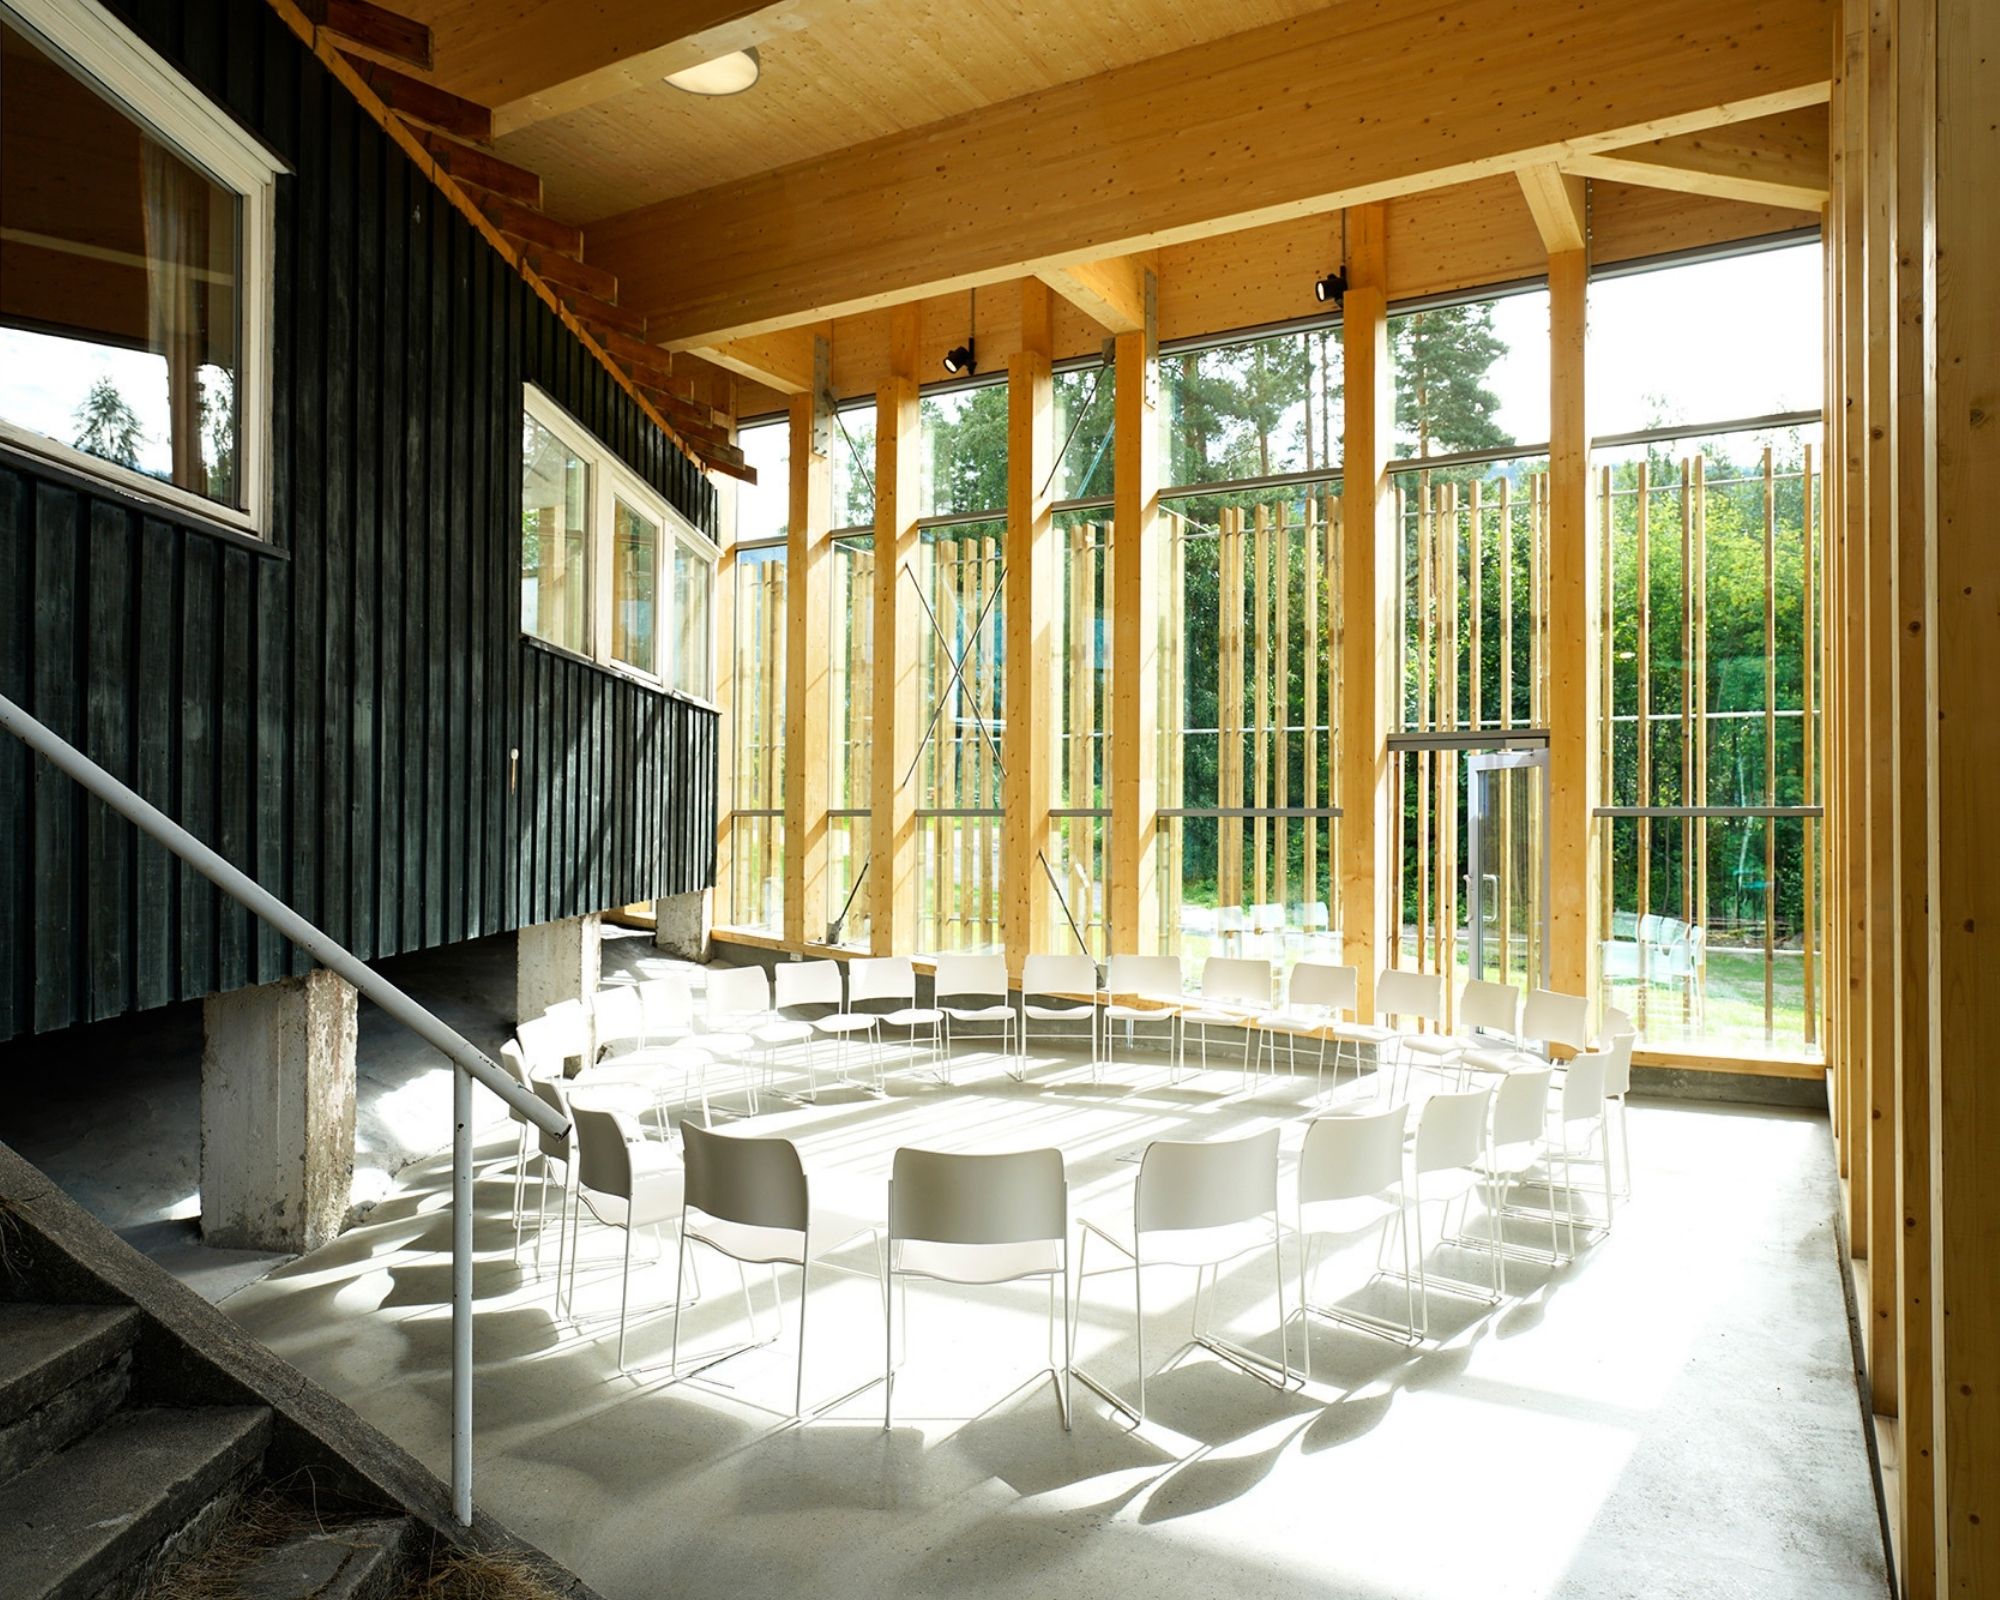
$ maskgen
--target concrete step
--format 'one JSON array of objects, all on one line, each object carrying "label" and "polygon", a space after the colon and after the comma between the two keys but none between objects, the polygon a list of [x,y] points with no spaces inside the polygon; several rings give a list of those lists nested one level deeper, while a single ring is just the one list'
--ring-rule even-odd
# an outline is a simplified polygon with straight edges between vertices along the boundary
[{"label": "concrete step", "polygon": [[0,1574],[5,1574],[7,1600],[94,1600],[104,1592],[121,1593],[126,1579],[153,1563],[164,1548],[177,1557],[213,1529],[214,1505],[259,1464],[272,1426],[266,1407],[145,1408],[122,1411],[64,1451],[44,1458],[0,1488]]},{"label": "concrete step", "polygon": [[409,1518],[371,1520],[305,1535],[260,1553],[233,1576],[235,1600],[389,1600],[410,1572],[415,1526]]},{"label": "concrete step", "polygon": [[131,1353],[142,1321],[132,1308],[0,1303],[0,1484],[97,1427],[124,1402],[131,1384]]}]

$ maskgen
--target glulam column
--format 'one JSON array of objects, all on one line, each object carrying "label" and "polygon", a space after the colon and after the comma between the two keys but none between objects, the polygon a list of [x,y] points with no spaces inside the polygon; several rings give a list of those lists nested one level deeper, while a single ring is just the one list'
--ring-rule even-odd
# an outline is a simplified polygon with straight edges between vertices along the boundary
[{"label": "glulam column", "polygon": [[1050,493],[1055,451],[1052,290],[1036,278],[1021,284],[1022,340],[1008,364],[1008,515],[1005,562],[1004,756],[1002,846],[1002,934],[1012,979],[1018,981],[1026,954],[1053,947],[1053,893],[1043,859],[1049,848],[1054,771],[1052,734],[1061,724],[1055,693],[1056,546]]}]

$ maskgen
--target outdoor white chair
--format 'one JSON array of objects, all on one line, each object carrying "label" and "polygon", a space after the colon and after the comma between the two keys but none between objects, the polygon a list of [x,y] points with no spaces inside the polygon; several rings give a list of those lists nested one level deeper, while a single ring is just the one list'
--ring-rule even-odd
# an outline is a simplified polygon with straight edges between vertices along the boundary
[{"label": "outdoor white chair", "polygon": [[940,954],[934,962],[933,1000],[943,1014],[947,1077],[954,1038],[968,1027],[998,1030],[966,1036],[996,1038],[1003,1061],[1012,1059],[1017,1015],[1010,996],[1005,956],[994,955]]},{"label": "outdoor white chair", "polygon": [[[1070,1304],[1068,1190],[1061,1152],[1053,1148],[1001,1154],[958,1154],[903,1148],[896,1151],[889,1188],[885,1347],[884,1428],[892,1427],[895,1368],[893,1292],[900,1288],[905,1300],[903,1323],[907,1339],[907,1284],[912,1277],[963,1285],[993,1285],[1041,1278],[1049,1285],[1049,1368],[1065,1430],[1071,1425],[1068,1364]],[[1055,1344],[1055,1313],[1058,1294],[1062,1302],[1063,1344]]]},{"label": "outdoor white chair", "polygon": [[[661,1144],[648,1140],[619,1111],[585,1100],[585,1090],[570,1099],[576,1144],[576,1204],[572,1214],[572,1231],[580,1230],[581,1216],[587,1211],[596,1222],[623,1232],[616,1365],[624,1373],[632,1233],[641,1228],[654,1232],[657,1259],[665,1256],[659,1225],[678,1222],[682,1209],[683,1171]],[[570,1308],[575,1308],[575,1277],[581,1239],[573,1236],[569,1250]]]},{"label": "outdoor white chair", "polygon": [[[1278,1129],[1272,1128],[1236,1140],[1210,1143],[1155,1141],[1146,1147],[1136,1179],[1130,1221],[1108,1222],[1083,1218],[1076,1267],[1079,1321],[1089,1239],[1094,1236],[1124,1259],[1104,1271],[1133,1272],[1138,1384],[1135,1404],[1075,1363],[1073,1345],[1078,1325],[1072,1320],[1071,1373],[1121,1411],[1143,1422],[1147,1413],[1143,1268],[1163,1264],[1196,1270],[1192,1336],[1167,1364],[1192,1347],[1204,1348],[1271,1386],[1284,1388],[1291,1378],[1277,1191]],[[1277,1364],[1209,1331],[1202,1318],[1203,1281],[1212,1275],[1211,1312],[1221,1266],[1268,1248],[1277,1290],[1281,1358]]]},{"label": "outdoor white chair", "polygon": [[[1399,1104],[1383,1110],[1317,1117],[1308,1124],[1298,1162],[1295,1221],[1300,1253],[1299,1281],[1301,1318],[1314,1316],[1410,1344],[1416,1340],[1415,1296],[1403,1186],[1407,1107]],[[1314,1245],[1328,1235],[1357,1232],[1378,1222],[1384,1231],[1395,1221],[1402,1242],[1405,1315],[1402,1326],[1365,1312],[1312,1300]],[[1311,1341],[1309,1322],[1304,1326],[1304,1376],[1311,1379]],[[1339,1227],[1334,1224],[1359,1214],[1359,1227]]]},{"label": "outdoor white chair", "polygon": [[[1415,1231],[1415,1256],[1420,1313],[1419,1337],[1429,1338],[1428,1301],[1433,1286],[1451,1293],[1479,1297],[1497,1305],[1501,1297],[1501,1249],[1500,1220],[1489,1177],[1488,1116],[1493,1091],[1490,1085],[1435,1094],[1422,1103],[1408,1166],[1408,1181],[1405,1193],[1410,1227]],[[1431,1272],[1428,1266],[1422,1207],[1431,1202],[1443,1202],[1447,1215],[1451,1204],[1475,1191],[1481,1192],[1490,1236],[1485,1243],[1491,1266],[1491,1287],[1487,1288]]]},{"label": "outdoor white chair", "polygon": [[1105,1059],[1110,1062],[1115,1028],[1122,1026],[1129,1046],[1138,1027],[1163,1027],[1171,1077],[1178,1078],[1176,1051],[1178,1024],[1184,996],[1184,968],[1179,956],[1147,956],[1132,954],[1113,954],[1110,958],[1106,985],[1107,1001],[1103,1014],[1105,1029]]},{"label": "outdoor white chair", "polygon": [[1209,1028],[1219,1026],[1241,1028],[1245,1036],[1241,1070],[1247,1081],[1253,1069],[1252,1046],[1256,1036],[1254,1026],[1257,1016],[1270,1008],[1272,989],[1272,964],[1261,958],[1208,957],[1203,966],[1198,1000],[1184,1007],[1181,1019],[1181,1050],[1184,1057],[1188,1029],[1199,1029],[1202,1070],[1206,1071]]},{"label": "outdoor white chair", "polygon": [[[858,1013],[866,1006],[891,1006],[891,1010],[869,1013],[874,1018],[878,1058],[882,1024],[905,1030],[913,1050],[919,1036],[928,1033],[930,1045],[930,1068],[944,1082],[949,1082],[949,1068],[943,1049],[944,1012],[936,1007],[917,1006],[917,984],[913,962],[907,957],[854,958],[848,965],[848,997],[850,1009]],[[879,1065],[876,1080],[882,1081]]]},{"label": "outdoor white chair", "polygon": [[[688,1244],[700,1243],[739,1263],[770,1265],[772,1296],[779,1327],[770,1340],[758,1340],[747,1279],[744,1288],[744,1307],[750,1335],[749,1341],[697,1358],[700,1371],[782,1336],[782,1302],[775,1279],[778,1265],[800,1268],[798,1343],[793,1418],[801,1419],[812,1265],[867,1234],[873,1242],[874,1269],[886,1303],[886,1279],[881,1276],[880,1227],[870,1220],[814,1206],[807,1177],[795,1146],[787,1139],[738,1137],[687,1124],[683,1130],[686,1169],[676,1285],[689,1264]],[[680,1358],[680,1316],[675,1312],[671,1367],[678,1374]]]},{"label": "outdoor white chair", "polygon": [[[856,1083],[850,1071],[852,1039],[859,1034],[874,1038],[877,1019],[872,1015],[856,1013],[847,1007],[840,963],[830,959],[779,963],[775,970],[775,1005],[789,1019],[798,1008],[824,1008],[805,1018],[816,1036],[829,1037],[838,1043],[836,1070],[841,1082]],[[872,1087],[879,1092],[881,1083],[878,1069]]]},{"label": "outdoor white chair", "polygon": [[[1094,1082],[1099,1072],[1097,973],[1095,962],[1085,954],[1037,954],[1026,957],[1023,969],[1019,1064],[1015,1077],[1025,1079],[1031,1022],[1049,1024],[1040,1035],[1043,1039],[1087,1040]],[[1064,1032],[1061,1025],[1082,1022],[1084,1032]]]},{"label": "outdoor white chair", "polygon": [[[1289,1073],[1296,1073],[1296,1043],[1300,1036],[1318,1035],[1319,1044],[1315,1092],[1323,1085],[1327,1045],[1331,1039],[1330,1029],[1344,1011],[1352,1010],[1355,1000],[1355,974],[1352,969],[1323,963],[1299,962],[1286,979],[1285,1003],[1281,1009],[1252,1018],[1258,1032],[1257,1047],[1261,1055],[1265,1039],[1271,1040],[1272,1069],[1275,1076],[1277,1035],[1285,1035]],[[1335,1061],[1337,1087],[1338,1054]]]}]

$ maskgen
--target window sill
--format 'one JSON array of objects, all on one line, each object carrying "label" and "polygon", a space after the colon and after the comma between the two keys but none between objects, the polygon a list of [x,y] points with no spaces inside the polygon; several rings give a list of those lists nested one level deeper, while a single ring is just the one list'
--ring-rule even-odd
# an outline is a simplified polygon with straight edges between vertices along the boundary
[{"label": "window sill", "polygon": [[61,481],[85,493],[131,502],[149,512],[163,514],[181,528],[215,538],[261,556],[289,560],[292,552],[259,535],[247,517],[237,520],[220,507],[201,503],[195,497],[163,492],[167,487],[108,463],[98,464],[89,457],[0,421],[0,460],[17,461],[28,470]]}]

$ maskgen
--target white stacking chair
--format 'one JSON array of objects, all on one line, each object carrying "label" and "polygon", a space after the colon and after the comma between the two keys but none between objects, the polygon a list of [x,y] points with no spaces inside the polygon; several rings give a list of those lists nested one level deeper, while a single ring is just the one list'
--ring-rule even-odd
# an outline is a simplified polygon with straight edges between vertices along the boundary
[{"label": "white stacking chair", "polygon": [[[1574,1164],[1590,1161],[1591,1144],[1602,1141],[1601,1196],[1604,1206],[1604,1220],[1592,1231],[1609,1232],[1615,1216],[1605,1092],[1607,1055],[1589,1051],[1574,1057],[1568,1064],[1559,1095],[1555,1130],[1551,1143],[1550,1202],[1553,1211],[1558,1193],[1562,1198],[1562,1214],[1571,1258],[1576,1254],[1576,1208],[1580,1193],[1574,1182]],[[1559,1186],[1554,1180],[1553,1168],[1560,1166],[1562,1176]]]},{"label": "white stacking chair", "polygon": [[1178,1078],[1176,1051],[1178,1024],[1184,996],[1184,967],[1178,955],[1113,954],[1110,958],[1106,985],[1107,1001],[1103,1014],[1105,1029],[1104,1053],[1107,1063],[1111,1060],[1113,1030],[1122,1024],[1129,1044],[1137,1027],[1164,1026],[1170,1074]]},{"label": "white stacking chair", "polygon": [[[1420,1107],[1408,1168],[1407,1200],[1409,1224],[1415,1231],[1415,1254],[1420,1315],[1418,1334],[1429,1337],[1428,1298],[1432,1286],[1457,1294],[1469,1294],[1497,1304],[1501,1298],[1501,1252],[1500,1217],[1489,1178],[1488,1117],[1493,1091],[1489,1085],[1431,1095]],[[1447,1213],[1451,1203],[1481,1190],[1490,1237],[1485,1242],[1491,1265],[1491,1289],[1430,1272],[1422,1218],[1424,1204],[1442,1200]]]},{"label": "white stacking chair", "polygon": [[[1115,1223],[1083,1218],[1077,1261],[1077,1299],[1080,1318],[1089,1239],[1094,1236],[1124,1259],[1106,1271],[1133,1272],[1138,1384],[1135,1404],[1076,1364],[1073,1349],[1077,1323],[1072,1321],[1071,1373],[1125,1414],[1145,1421],[1147,1372],[1142,1269],[1161,1264],[1195,1269],[1197,1275],[1192,1337],[1175,1355],[1199,1345],[1253,1376],[1282,1389],[1291,1379],[1277,1190],[1278,1129],[1272,1128],[1239,1139],[1209,1143],[1155,1141],[1148,1146],[1140,1163],[1129,1222]],[[1203,1281],[1212,1275],[1218,1282],[1221,1265],[1269,1248],[1277,1290],[1281,1359],[1275,1369],[1267,1359],[1209,1331],[1202,1319]]]},{"label": "white stacking chair", "polygon": [[[913,962],[907,957],[854,958],[848,964],[848,999],[850,1009],[858,1013],[863,1006],[888,1005],[895,1009],[873,1013],[878,1059],[882,1024],[905,1029],[913,1048],[920,1033],[929,1033],[931,1070],[948,1083],[949,1071],[943,1050],[944,1013],[940,1008],[917,1006],[917,984]],[[876,1080],[882,1081],[879,1065]]]},{"label": "white stacking chair", "polygon": [[1404,1036],[1404,1051],[1440,1072],[1456,1067],[1461,1088],[1469,1071],[1505,1072],[1520,1064],[1519,1035],[1521,994],[1512,984],[1470,978],[1461,990],[1456,1029],[1453,1033],[1420,1033]]},{"label": "white stacking chair", "polygon": [[1544,988],[1537,988],[1529,993],[1522,1015],[1520,1030],[1524,1049],[1538,1059],[1553,1060],[1553,1048],[1558,1046],[1579,1053],[1589,1048],[1588,1003],[1584,996],[1566,994]]},{"label": "white stacking chair", "polygon": [[[1553,1070],[1544,1065],[1511,1067],[1493,1090],[1487,1145],[1482,1166],[1495,1207],[1494,1215],[1522,1215],[1511,1206],[1513,1190],[1525,1176],[1547,1160],[1550,1149],[1548,1118]],[[1550,1237],[1547,1255],[1516,1249],[1502,1242],[1499,1281],[1500,1292],[1505,1295],[1505,1261],[1511,1254],[1550,1263],[1561,1260],[1557,1247],[1556,1218],[1553,1205],[1548,1214]],[[1461,1234],[1447,1241],[1469,1248],[1491,1249],[1491,1240],[1474,1238]]]},{"label": "white stacking chair", "polygon": [[[567,1247],[572,1179],[574,1175],[573,1122],[570,1131],[558,1136],[537,1127],[538,1185],[538,1208],[533,1268],[539,1275],[542,1262],[542,1241],[546,1230],[550,1168],[555,1165],[563,1167],[558,1197],[558,1228],[553,1299],[559,1316],[567,1313],[563,1281],[564,1254]],[[566,1119],[571,1117],[564,1080],[559,1074],[530,1076],[530,1086],[536,1096]]]},{"label": "white stacking chair", "polygon": [[1213,1026],[1233,1026],[1244,1030],[1244,1051],[1240,1069],[1247,1080],[1252,1071],[1252,1048],[1256,1035],[1254,1024],[1260,1014],[1270,1009],[1272,990],[1271,962],[1261,958],[1210,957],[1203,962],[1199,1000],[1184,1007],[1181,1018],[1181,1049],[1184,1058],[1187,1031],[1192,1026],[1200,1031],[1202,1070],[1207,1070],[1207,1033]]},{"label": "white stacking chair", "polygon": [[[1093,1082],[1099,1073],[1097,974],[1095,962],[1084,954],[1036,954],[1027,956],[1023,968],[1020,1049],[1016,1079],[1025,1079],[1031,1021],[1054,1025],[1053,1031],[1044,1029],[1042,1038],[1085,1039],[1089,1044]],[[1083,1022],[1085,1033],[1062,1032],[1060,1024]]]},{"label": "white stacking chair", "polygon": [[[1311,1381],[1309,1317],[1314,1316],[1407,1343],[1416,1341],[1415,1295],[1403,1187],[1407,1107],[1399,1104],[1384,1110],[1317,1117],[1308,1124],[1298,1163],[1295,1220],[1300,1252],[1300,1313],[1305,1322],[1304,1376]],[[1385,1234],[1391,1222],[1396,1222],[1402,1245],[1406,1315],[1401,1326],[1364,1312],[1315,1302],[1311,1296],[1313,1245],[1328,1234],[1360,1231],[1331,1225],[1340,1213],[1362,1213],[1361,1228],[1380,1222]]]},{"label": "white stacking chair", "polygon": [[596,1058],[575,1081],[600,1087],[618,1083],[644,1096],[662,1138],[670,1133],[665,1108],[673,1097],[668,1086],[678,1076],[681,1106],[688,1104],[690,1082],[705,1084],[709,1053],[690,1045],[651,1047],[642,995],[636,985],[622,985],[598,991],[591,1007]]},{"label": "white stacking chair", "polygon": [[1334,1046],[1334,1076],[1337,1089],[1340,1058],[1343,1050],[1351,1052],[1358,1084],[1362,1072],[1361,1049],[1364,1045],[1376,1048],[1380,1067],[1380,1053],[1396,1042],[1400,1034],[1392,1027],[1361,1020],[1358,1014],[1359,972],[1354,966],[1337,966],[1332,969],[1335,975],[1324,980],[1330,997],[1327,1003],[1332,1014],[1325,1029]]},{"label": "white stacking chair", "polygon": [[[798,1344],[793,1417],[802,1418],[807,1323],[813,1264],[867,1234],[872,1240],[876,1274],[887,1306],[887,1280],[882,1275],[879,1226],[868,1220],[813,1205],[809,1181],[794,1145],[788,1139],[730,1136],[688,1123],[683,1130],[686,1171],[676,1282],[689,1265],[688,1244],[700,1243],[739,1263],[770,1265],[774,1308],[782,1334],[782,1302],[777,1289],[776,1268],[782,1265],[800,1268]],[[745,1280],[744,1307],[751,1337],[747,1342],[700,1357],[698,1371],[771,1341],[756,1338],[755,1314]],[[679,1372],[680,1320],[677,1310],[673,1333],[672,1368]]]},{"label": "white stacking chair", "polygon": [[[767,1089],[775,1089],[775,1063],[778,1050],[803,1044],[806,1048],[805,1099],[812,1099],[813,1083],[812,1045],[817,1035],[810,1023],[781,1015],[773,1006],[772,978],[760,965],[712,969],[707,984],[708,1026],[712,1031],[699,1037],[696,1048],[730,1049],[741,1058],[761,1051],[763,1083]],[[749,1100],[753,1111],[759,1106],[754,1079]]]},{"label": "white stacking chair", "polygon": [[[524,1218],[523,1211],[529,1136],[534,1126],[524,1112],[509,1103],[507,1114],[518,1130],[512,1171],[513,1181],[512,1217],[517,1261]],[[500,1059],[502,1067],[519,1087],[531,1094],[535,1092],[518,1040],[509,1040],[501,1046]]]},{"label": "white stacking chair", "polygon": [[[663,1223],[677,1223],[683,1207],[683,1172],[662,1145],[648,1140],[618,1111],[586,1100],[582,1090],[569,1101],[576,1142],[576,1203],[572,1213],[573,1234],[579,1230],[582,1215],[587,1211],[597,1223],[623,1231],[616,1363],[624,1373],[632,1233],[641,1228],[654,1232],[657,1257],[664,1258],[664,1247],[658,1231]],[[569,1250],[570,1308],[575,1308],[575,1277],[581,1239],[573,1235]]]},{"label": "white stacking chair", "polygon": [[649,1047],[661,1047],[691,1038],[695,1034],[694,1003],[692,992],[686,980],[676,973],[644,980],[636,985],[644,1016],[646,1042]]},{"label": "white stacking chair", "polygon": [[[1352,1010],[1355,1000],[1355,974],[1353,969],[1323,963],[1301,962],[1294,966],[1286,981],[1286,997],[1282,1009],[1252,1018],[1258,1033],[1257,1047],[1261,1054],[1266,1037],[1271,1041],[1273,1075],[1276,1069],[1276,1036],[1286,1036],[1289,1072],[1296,1072],[1296,1041],[1302,1035],[1319,1035],[1316,1093],[1323,1084],[1327,1046],[1331,1038],[1330,1029],[1344,1011]],[[1338,1072],[1338,1057],[1336,1053],[1336,1081]]]},{"label": "white stacking chair", "polygon": [[1617,1109],[1617,1144],[1622,1180],[1613,1185],[1619,1198],[1630,1199],[1631,1191],[1627,1102],[1631,1086],[1632,1058],[1638,1037],[1632,1018],[1619,1008],[1607,1007],[1604,1012],[1599,1047],[1605,1057],[1604,1097],[1608,1108],[1614,1101]]},{"label": "white stacking chair", "polygon": [[1445,990],[1442,973],[1416,973],[1394,968],[1384,968],[1378,976],[1375,997],[1376,1014],[1379,1019],[1395,1019],[1389,1038],[1379,1049],[1394,1044],[1395,1062],[1389,1092],[1391,1098],[1401,1098],[1409,1067],[1411,1042],[1424,1036],[1414,1024],[1429,1023],[1434,1030],[1443,1027]]},{"label": "white stacking chair", "polygon": [[[872,1015],[857,1013],[847,1007],[840,963],[830,959],[780,963],[775,970],[775,1004],[788,1018],[797,1007],[830,1008],[805,1018],[815,1035],[833,1038],[838,1044],[836,1071],[843,1083],[855,1084],[850,1068],[851,1041],[857,1034],[874,1038],[877,1019]],[[879,1070],[871,1087],[880,1092],[881,1084]]]},{"label": "white stacking chair", "polygon": [[570,1076],[570,1064],[574,1062],[579,1070],[595,1056],[592,1046],[592,1021],[589,1010],[582,1000],[568,1000],[550,1008],[539,1017],[521,1022],[515,1030],[531,1075]]},{"label": "white stacking chair", "polygon": [[[907,1338],[907,1283],[912,1277],[963,1285],[993,1285],[1041,1278],[1049,1285],[1049,1368],[1065,1430],[1071,1426],[1068,1361],[1070,1303],[1068,1190],[1061,1152],[1052,1148],[1000,1154],[957,1154],[907,1148],[896,1151],[889,1188],[886,1291],[884,1430],[892,1427],[895,1372],[893,1293],[900,1285],[906,1302],[903,1322]],[[1061,1295],[1064,1338],[1055,1345],[1055,1303]]]},{"label": "white stacking chair", "polygon": [[997,1028],[997,1032],[971,1036],[997,1038],[1002,1060],[1013,1060],[1017,1015],[1010,997],[1005,956],[996,955],[940,954],[935,960],[932,998],[943,1015],[947,1081],[949,1077],[949,1061],[955,1034],[967,1027]]}]

